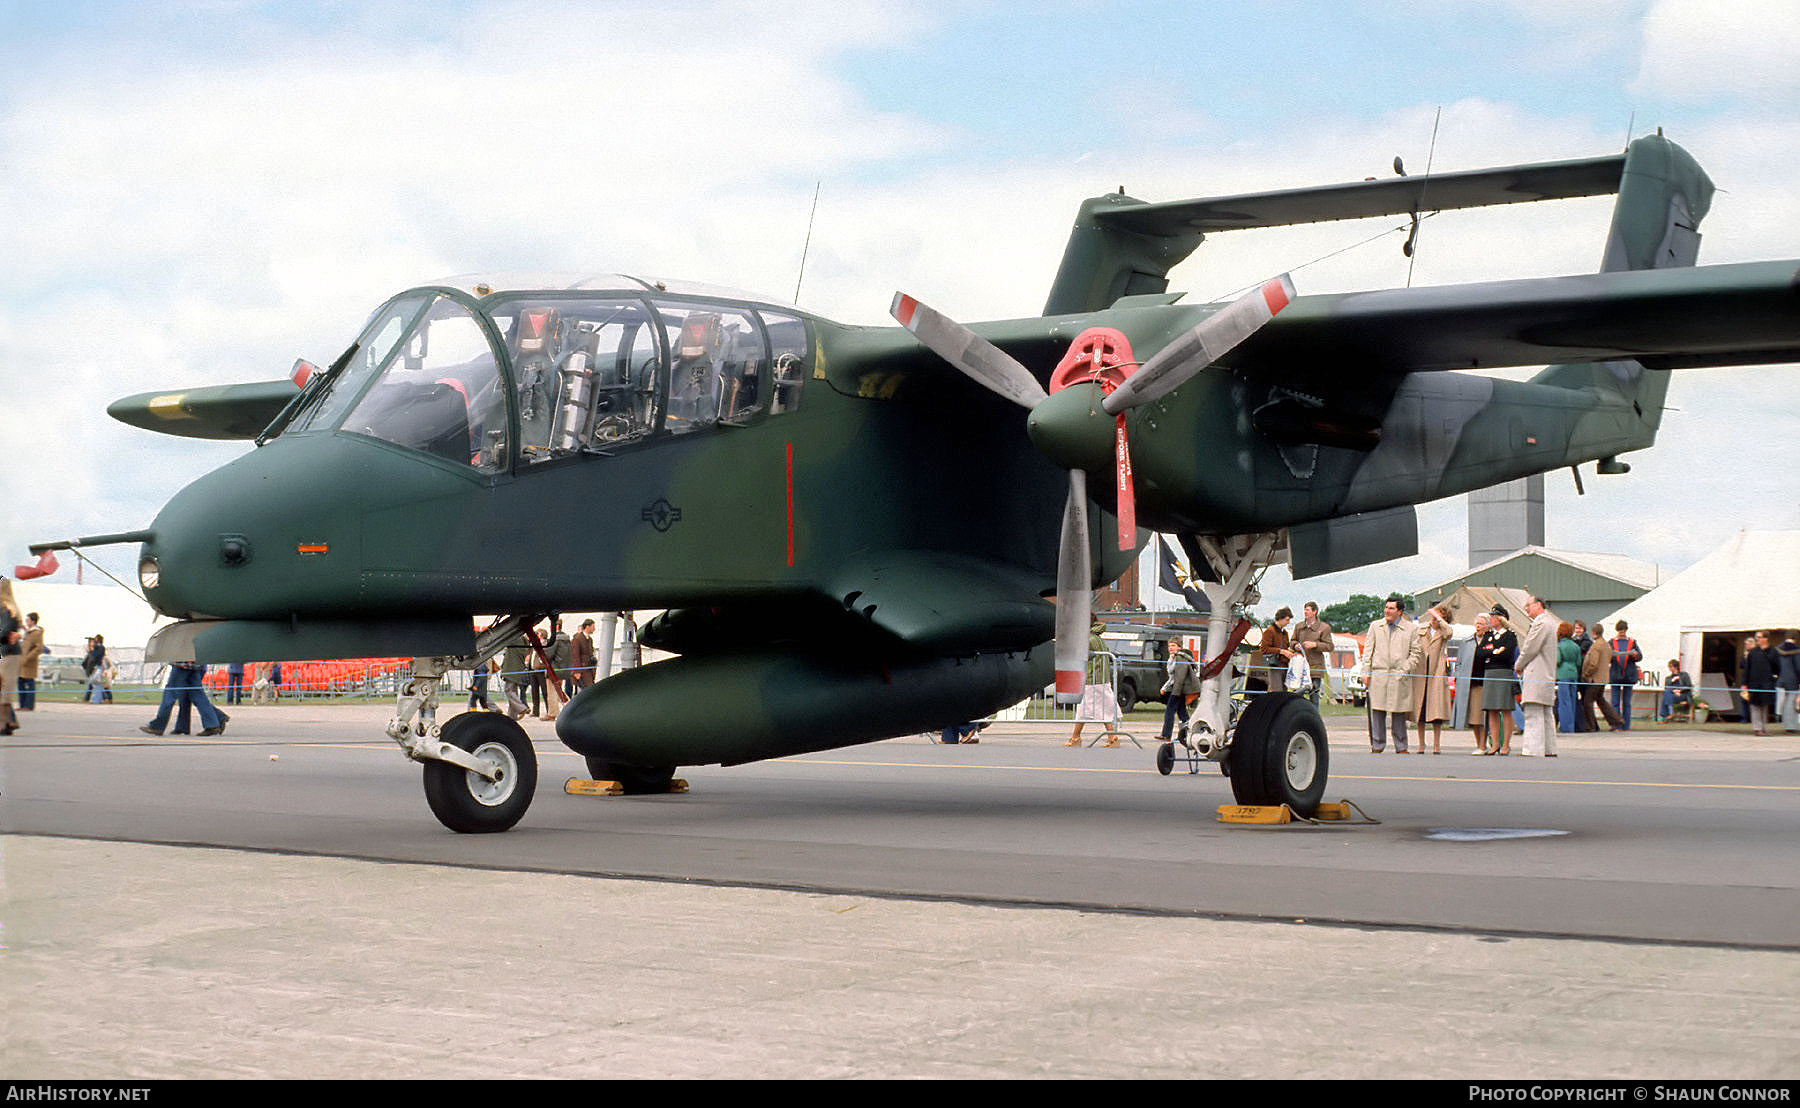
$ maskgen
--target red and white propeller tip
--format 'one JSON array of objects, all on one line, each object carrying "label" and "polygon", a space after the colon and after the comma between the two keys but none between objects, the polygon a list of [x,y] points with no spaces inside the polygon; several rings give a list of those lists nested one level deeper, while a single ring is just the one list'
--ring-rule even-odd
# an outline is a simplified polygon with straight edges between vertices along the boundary
[{"label": "red and white propeller tip", "polygon": [[1283,274],[1261,284],[1220,309],[1153,355],[1102,402],[1103,409],[1111,415],[1166,395],[1244,341],[1290,304],[1296,295],[1290,276]]},{"label": "red and white propeller tip", "polygon": [[1043,387],[1022,364],[968,328],[905,294],[897,292],[890,308],[891,314],[924,345],[985,387],[1023,407],[1031,408],[1048,396]]}]

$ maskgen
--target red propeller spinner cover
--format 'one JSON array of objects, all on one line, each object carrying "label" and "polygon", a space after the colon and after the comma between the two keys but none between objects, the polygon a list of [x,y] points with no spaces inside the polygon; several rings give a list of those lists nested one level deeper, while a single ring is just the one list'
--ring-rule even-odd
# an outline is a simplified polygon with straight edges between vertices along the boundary
[{"label": "red propeller spinner cover", "polygon": [[1129,341],[1124,334],[1113,328],[1092,327],[1078,335],[1056,367],[1049,381],[1048,392],[1053,393],[1072,385],[1098,380],[1104,392],[1110,392],[1126,379],[1137,366]]}]

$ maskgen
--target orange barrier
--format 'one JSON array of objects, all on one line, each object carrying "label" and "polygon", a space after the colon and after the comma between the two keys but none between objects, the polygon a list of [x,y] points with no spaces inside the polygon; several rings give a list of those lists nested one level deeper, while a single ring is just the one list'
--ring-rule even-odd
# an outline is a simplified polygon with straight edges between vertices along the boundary
[{"label": "orange barrier", "polygon": [[[361,691],[372,681],[395,676],[411,664],[411,657],[389,658],[282,662],[279,690],[286,695],[334,695]],[[225,665],[209,667],[202,681],[209,690],[223,692],[228,678]],[[246,665],[242,688],[246,697],[250,694],[254,680],[254,666]]]}]

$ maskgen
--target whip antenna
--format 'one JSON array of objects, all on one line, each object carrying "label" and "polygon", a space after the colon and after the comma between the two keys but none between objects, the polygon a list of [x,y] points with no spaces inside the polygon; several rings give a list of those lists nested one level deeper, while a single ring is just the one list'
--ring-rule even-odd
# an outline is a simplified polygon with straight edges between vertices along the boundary
[{"label": "whip antenna", "polygon": [[816,183],[814,196],[802,253],[793,301],[798,304],[807,256],[810,248],[810,240],[813,229],[820,189],[822,181]]},{"label": "whip antenna", "polygon": [[[1428,160],[1424,178],[1420,186],[1418,210],[1414,211],[1411,234],[1402,249],[1408,259],[1408,272],[1406,287],[1410,288],[1413,276],[1413,269],[1416,263],[1416,245],[1420,224],[1420,212],[1427,210],[1425,204],[1425,195],[1428,190],[1435,150],[1435,144],[1441,120],[1441,104],[1434,117],[1433,132],[1428,150]],[[1399,172],[1399,159],[1396,157],[1396,171]]]}]

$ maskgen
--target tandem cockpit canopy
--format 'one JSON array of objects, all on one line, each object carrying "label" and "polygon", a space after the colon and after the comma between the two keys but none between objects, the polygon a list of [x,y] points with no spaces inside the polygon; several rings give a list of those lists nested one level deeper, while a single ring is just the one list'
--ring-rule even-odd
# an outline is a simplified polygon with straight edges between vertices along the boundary
[{"label": "tandem cockpit canopy", "polygon": [[346,355],[311,382],[268,435],[340,430],[368,436],[491,474],[586,452],[609,453],[661,435],[679,435],[720,425],[738,425],[797,409],[811,349],[801,315],[765,305],[704,297],[556,290],[495,292],[477,284],[478,298],[443,287],[403,293],[377,311]]}]

